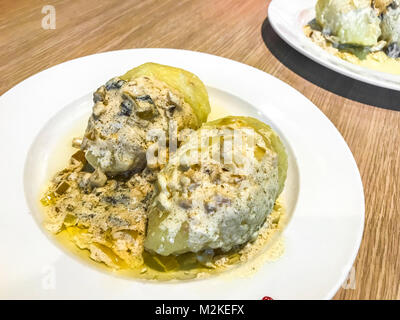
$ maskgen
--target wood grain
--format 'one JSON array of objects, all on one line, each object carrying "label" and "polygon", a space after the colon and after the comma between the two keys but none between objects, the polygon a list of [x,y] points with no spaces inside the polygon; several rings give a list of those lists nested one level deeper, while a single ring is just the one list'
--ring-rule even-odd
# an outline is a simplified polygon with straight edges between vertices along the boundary
[{"label": "wood grain", "polygon": [[[352,290],[341,289],[336,295],[336,299],[400,299],[400,246],[399,242],[400,230],[400,147],[400,112],[371,106],[350,100],[314,85],[284,65],[268,48],[284,46],[278,37],[273,36],[271,42],[264,43],[261,30],[266,18],[269,1],[259,0],[244,1],[224,0],[139,1],[103,0],[2,0],[0,4],[0,90],[1,94],[26,78],[49,67],[78,57],[111,50],[146,47],[160,47],[179,48],[206,52],[236,60],[263,70],[286,82],[306,96],[326,114],[343,135],[355,157],[361,173],[365,189],[366,203],[366,221],[364,237],[355,265],[356,275],[356,288]],[[56,30],[43,30],[40,22],[44,16],[41,12],[42,7],[49,4],[56,8]],[[303,59],[285,47],[288,53],[297,59]],[[353,91],[351,86],[345,90]]]}]

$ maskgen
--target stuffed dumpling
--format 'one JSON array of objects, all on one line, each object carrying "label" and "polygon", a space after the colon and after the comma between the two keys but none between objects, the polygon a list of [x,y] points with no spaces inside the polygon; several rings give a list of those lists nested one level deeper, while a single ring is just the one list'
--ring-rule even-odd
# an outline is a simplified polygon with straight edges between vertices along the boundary
[{"label": "stuffed dumpling", "polygon": [[110,175],[116,175],[128,171],[141,171],[146,165],[146,151],[153,142],[147,134],[153,130],[161,130],[167,137],[171,120],[175,123],[178,131],[189,128],[197,130],[207,119],[210,109],[206,88],[199,78],[191,73],[182,69],[151,63],[146,63],[128,72],[120,77],[113,78],[95,92],[93,97],[94,103],[93,110],[84,137],[82,147],[88,161],[93,167],[97,168]]},{"label": "stuffed dumpling", "polygon": [[286,177],[287,165],[287,158],[284,146],[276,133],[267,125],[256,119],[244,117],[228,117],[202,125],[201,129],[191,134],[187,139],[170,158],[168,163],[158,175],[158,191],[153,205],[149,211],[148,224],[145,242],[145,249],[162,255],[181,254],[188,252],[199,252],[209,249],[218,249],[228,251],[255,239],[259,230],[272,210],[275,202],[283,188]]}]

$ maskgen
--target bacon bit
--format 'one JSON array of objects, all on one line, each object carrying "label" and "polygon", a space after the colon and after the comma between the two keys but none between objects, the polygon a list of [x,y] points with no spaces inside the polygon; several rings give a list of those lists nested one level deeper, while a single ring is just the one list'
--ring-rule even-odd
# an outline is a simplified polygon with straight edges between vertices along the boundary
[{"label": "bacon bit", "polygon": [[78,151],[72,155],[72,158],[84,164],[86,163],[86,159],[85,154],[82,150],[80,150]]},{"label": "bacon bit", "polygon": [[55,192],[57,195],[61,195],[65,194],[70,187],[70,185],[66,182],[64,181],[60,183],[57,188]]}]

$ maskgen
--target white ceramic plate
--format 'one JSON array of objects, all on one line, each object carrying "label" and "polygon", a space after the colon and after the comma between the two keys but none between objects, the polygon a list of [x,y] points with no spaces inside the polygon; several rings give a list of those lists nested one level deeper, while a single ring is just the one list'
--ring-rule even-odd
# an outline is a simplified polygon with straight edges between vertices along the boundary
[{"label": "white ceramic plate", "polygon": [[[171,49],[134,49],[92,55],[61,64],[39,73],[20,83],[0,98],[0,131],[2,154],[0,158],[1,176],[0,192],[1,198],[0,221],[0,298],[67,298],[194,299],[261,299],[264,295],[277,299],[318,299],[331,298],[345,279],[355,259],[362,237],[364,218],[363,188],[357,167],[349,148],[331,122],[307,99],[291,87],[261,71],[240,63],[207,54]],[[289,172],[284,194],[290,221],[283,235],[286,242],[285,254],[277,261],[265,264],[254,276],[236,277],[220,276],[204,280],[183,282],[155,283],[120,278],[96,270],[66,252],[47,236],[40,225],[40,213],[37,206],[38,195],[49,175],[64,165],[70,150],[67,146],[73,128],[83,128],[91,107],[91,92],[114,76],[122,74],[130,68],[149,61],[176,66],[192,71],[202,79],[208,87],[212,104],[228,110],[230,114],[254,116],[272,125],[282,136],[289,154]],[[65,154],[54,163],[55,150]]]},{"label": "white ceramic plate", "polygon": [[274,0],[269,4],[268,17],[271,25],[277,34],[292,47],[304,55],[316,62],[326,67],[339,73],[363,82],[390,89],[400,90],[400,76],[373,70],[352,64],[337,57],[327,52],[315,44],[303,34],[303,28],[308,22],[315,18],[315,5],[317,0]]}]

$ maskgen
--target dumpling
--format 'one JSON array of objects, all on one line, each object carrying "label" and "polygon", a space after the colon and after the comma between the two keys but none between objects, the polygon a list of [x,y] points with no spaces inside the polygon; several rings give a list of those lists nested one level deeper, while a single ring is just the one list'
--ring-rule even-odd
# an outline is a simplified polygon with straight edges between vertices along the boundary
[{"label": "dumpling", "polygon": [[191,73],[182,69],[151,63],[146,63],[128,72],[124,75],[112,79],[94,93],[94,107],[84,137],[82,147],[88,161],[94,168],[98,168],[109,175],[115,175],[128,171],[139,171],[146,166],[146,152],[149,146],[154,143],[148,136],[149,132],[160,130],[168,137],[171,120],[175,123],[178,131],[186,128],[197,129],[205,122],[210,111],[207,91],[201,80]]},{"label": "dumpling", "polygon": [[316,7],[316,19],[323,29],[323,33],[325,33],[336,37],[339,43],[363,46],[374,46],[378,44],[378,39],[381,35],[380,22],[377,11],[373,9],[371,0],[318,0]]},{"label": "dumpling", "polygon": [[146,63],[129,71],[120,78],[126,81],[128,81],[142,76],[154,78],[165,83],[169,87],[181,93],[184,99],[192,108],[200,123],[206,122],[209,114],[211,110],[207,90],[201,80],[195,74],[179,68],[153,63]]},{"label": "dumpling", "polygon": [[286,177],[287,165],[287,158],[284,146],[275,132],[267,125],[256,119],[244,117],[228,117],[205,124],[196,132],[192,133],[171,157],[168,163],[158,175],[157,195],[149,213],[145,245],[146,250],[162,255],[181,254],[188,252],[198,252],[209,249],[231,250],[256,238],[259,230],[272,210],[275,202],[283,188]]}]

